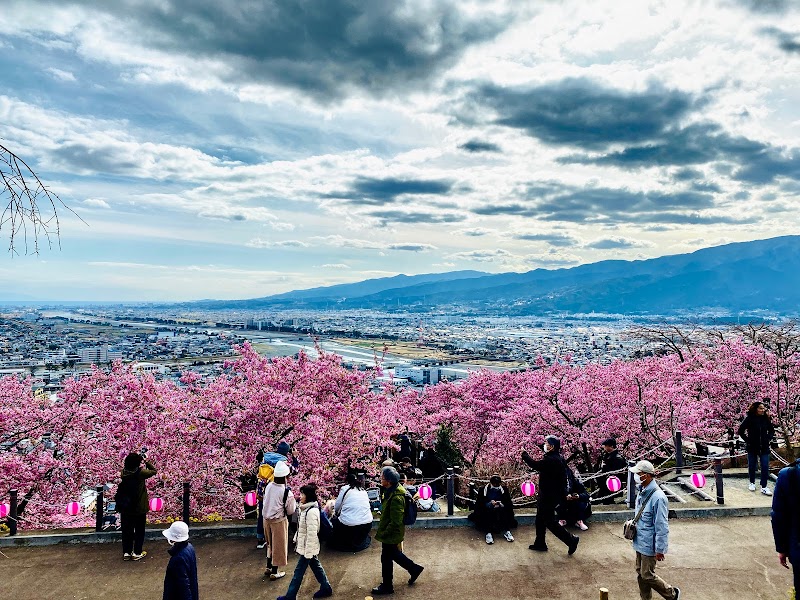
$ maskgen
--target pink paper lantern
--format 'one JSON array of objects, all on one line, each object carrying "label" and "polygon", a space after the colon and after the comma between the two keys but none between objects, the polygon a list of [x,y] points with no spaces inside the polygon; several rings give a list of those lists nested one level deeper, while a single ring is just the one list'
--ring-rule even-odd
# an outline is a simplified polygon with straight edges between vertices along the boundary
[{"label": "pink paper lantern", "polygon": [[245,494],[245,504],[248,506],[256,506],[257,502],[258,502],[256,492],[250,491]]},{"label": "pink paper lantern", "polygon": [[616,476],[609,476],[606,481],[606,486],[610,492],[617,492],[621,490],[622,486],[621,480]]},{"label": "pink paper lantern", "polygon": [[149,507],[151,511],[160,511],[164,508],[164,503],[162,498],[157,497],[149,500]]},{"label": "pink paper lantern", "polygon": [[524,495],[530,497],[535,495],[536,491],[536,486],[532,481],[528,480],[521,484],[521,490]]},{"label": "pink paper lantern", "polygon": [[433,494],[432,487],[427,484],[422,484],[418,490],[419,497],[423,500],[427,500],[431,498]]},{"label": "pink paper lantern", "polygon": [[0,518],[6,518],[10,513],[10,505],[7,503],[2,503],[4,504],[0,504]]},{"label": "pink paper lantern", "polygon": [[68,503],[66,507],[66,513],[71,516],[75,516],[80,513],[81,507],[79,503],[75,501]]},{"label": "pink paper lantern", "polygon": [[698,488],[703,488],[706,483],[706,476],[702,473],[693,473],[691,476],[691,481],[694,486]]}]

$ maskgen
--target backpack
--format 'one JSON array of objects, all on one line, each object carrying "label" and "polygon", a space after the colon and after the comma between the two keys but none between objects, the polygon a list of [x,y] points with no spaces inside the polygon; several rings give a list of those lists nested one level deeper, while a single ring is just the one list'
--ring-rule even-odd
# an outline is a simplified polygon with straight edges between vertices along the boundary
[{"label": "backpack", "polygon": [[418,512],[417,507],[412,495],[407,490],[404,495],[405,505],[403,519],[403,524],[406,526],[412,525],[416,522]]},{"label": "backpack", "polygon": [[329,517],[320,505],[320,527],[318,533],[318,537],[320,542],[324,542],[328,540],[331,536],[333,531],[333,526],[331,521]]},{"label": "backpack", "polygon": [[116,511],[120,513],[127,512],[134,508],[134,504],[137,499],[133,498],[137,485],[137,478],[134,474],[123,477],[122,478],[114,498]]},{"label": "backpack", "polygon": [[257,487],[256,491],[259,498],[263,498],[265,487],[274,480],[274,467],[267,463],[263,463],[258,467],[257,478]]}]

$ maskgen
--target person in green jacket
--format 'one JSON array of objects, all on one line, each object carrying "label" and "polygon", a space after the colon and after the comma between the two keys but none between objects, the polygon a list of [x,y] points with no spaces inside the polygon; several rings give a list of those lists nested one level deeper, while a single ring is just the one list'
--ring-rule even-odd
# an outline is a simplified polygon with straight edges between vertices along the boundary
[{"label": "person in green jacket", "polygon": [[[135,453],[129,453],[125,458],[121,481],[119,485],[116,497],[117,509],[120,513],[123,549],[123,560],[131,560],[138,561],[145,557],[147,553],[142,549],[144,540],[146,517],[149,510],[149,499],[145,483],[146,479],[156,474],[156,468],[150,461],[146,460],[143,454]],[[144,460],[145,466],[141,467]]]},{"label": "person in green jacket", "polygon": [[395,562],[410,573],[409,585],[413,585],[425,568],[415,563],[403,553],[402,548],[405,531],[405,526],[403,520],[405,511],[406,491],[400,484],[400,475],[395,468],[388,466],[382,469],[381,473],[382,501],[380,522],[375,537],[382,545],[381,559],[382,571],[382,583],[371,590],[373,595],[385,595],[393,593],[393,563]]}]

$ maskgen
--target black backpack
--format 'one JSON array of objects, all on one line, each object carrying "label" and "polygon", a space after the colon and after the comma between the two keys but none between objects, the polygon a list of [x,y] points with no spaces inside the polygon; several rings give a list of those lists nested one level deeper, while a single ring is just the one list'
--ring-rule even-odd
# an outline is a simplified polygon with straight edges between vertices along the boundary
[{"label": "black backpack", "polygon": [[130,511],[135,505],[135,503],[138,498],[134,498],[137,488],[138,480],[135,473],[134,474],[123,476],[119,485],[114,499],[116,504],[116,511],[121,513]]},{"label": "black backpack", "polygon": [[413,525],[417,519],[418,510],[412,495],[406,490],[404,497],[405,505],[404,509],[403,524],[407,526],[409,525]]}]

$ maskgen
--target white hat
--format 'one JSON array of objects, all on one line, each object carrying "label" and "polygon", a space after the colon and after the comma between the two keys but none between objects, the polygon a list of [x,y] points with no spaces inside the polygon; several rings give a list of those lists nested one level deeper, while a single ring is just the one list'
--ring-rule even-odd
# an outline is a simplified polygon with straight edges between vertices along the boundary
[{"label": "white hat", "polygon": [[274,477],[287,477],[290,473],[290,469],[288,465],[285,461],[280,461],[276,463],[274,470]]},{"label": "white hat", "polygon": [[189,529],[187,524],[182,521],[174,521],[168,529],[162,531],[162,534],[169,540],[173,542],[181,542],[189,540]]},{"label": "white hat", "polygon": [[635,466],[628,468],[632,473],[639,474],[643,473],[653,475],[655,475],[655,469],[652,463],[646,460],[642,460],[637,462]]}]

